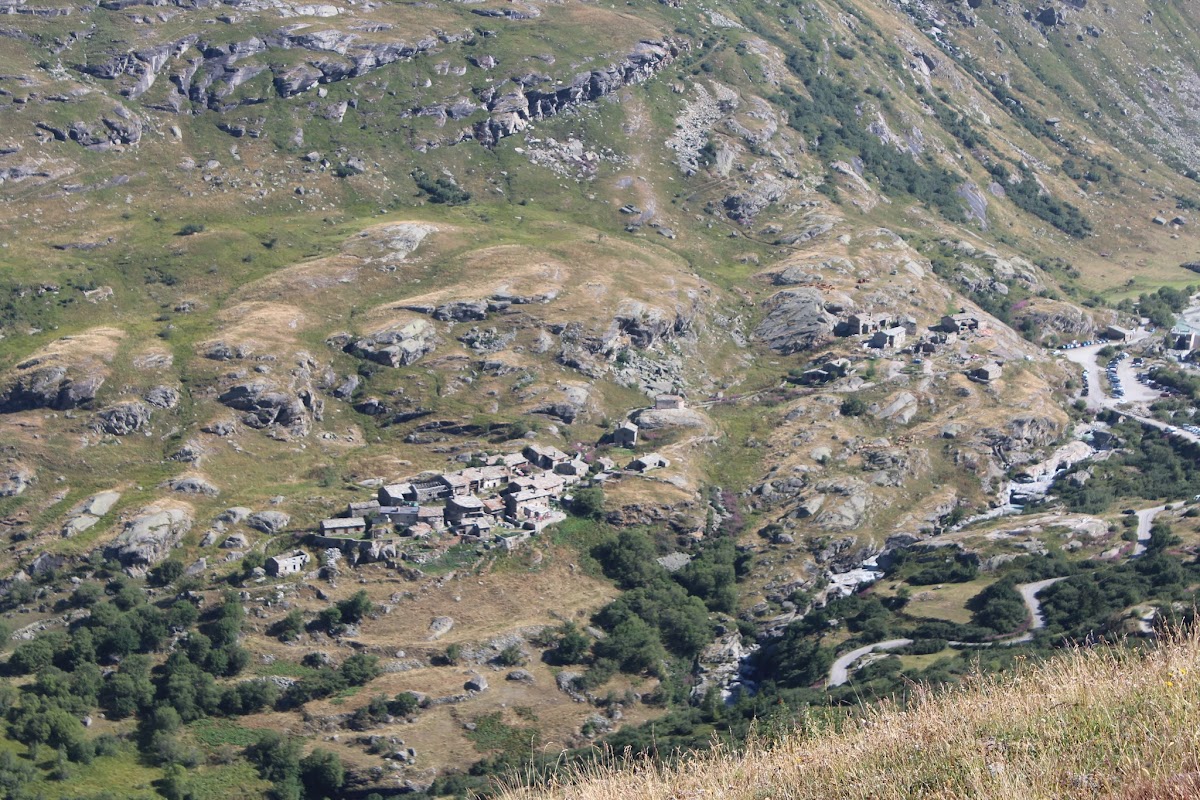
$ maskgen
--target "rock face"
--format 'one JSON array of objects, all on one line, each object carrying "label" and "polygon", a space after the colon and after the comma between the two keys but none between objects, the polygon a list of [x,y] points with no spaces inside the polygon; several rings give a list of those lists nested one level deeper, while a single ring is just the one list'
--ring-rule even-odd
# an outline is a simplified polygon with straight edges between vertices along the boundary
[{"label": "rock face", "polygon": [[166,559],[170,552],[190,529],[193,523],[192,511],[187,505],[162,503],[145,507],[124,524],[123,529],[113,542],[104,548],[104,556],[118,560],[130,572],[142,572]]},{"label": "rock face", "polygon": [[90,407],[105,377],[97,372],[83,372],[75,375],[75,370],[59,365],[35,368],[36,364],[17,365],[20,371],[16,380],[0,394],[0,414],[42,408],[61,410]]},{"label": "rock face", "polygon": [[781,291],[767,301],[768,314],[755,330],[755,335],[764,341],[775,352],[785,355],[810,349],[832,338],[836,319],[824,309],[824,298],[816,289],[794,289]]},{"label": "rock face", "polygon": [[97,425],[99,429],[106,433],[119,436],[125,436],[140,430],[150,422],[151,414],[150,408],[139,401],[126,401],[105,409],[97,414]]},{"label": "rock face", "polygon": [[415,362],[433,350],[436,344],[436,337],[433,325],[427,321],[418,319],[396,327],[391,327],[356,340],[346,346],[345,351],[353,355],[391,367],[406,366]]},{"label": "rock face", "polygon": [[290,516],[283,512],[272,510],[268,510],[251,514],[246,520],[246,524],[250,527],[265,533],[273,535],[284,529],[290,521]]}]

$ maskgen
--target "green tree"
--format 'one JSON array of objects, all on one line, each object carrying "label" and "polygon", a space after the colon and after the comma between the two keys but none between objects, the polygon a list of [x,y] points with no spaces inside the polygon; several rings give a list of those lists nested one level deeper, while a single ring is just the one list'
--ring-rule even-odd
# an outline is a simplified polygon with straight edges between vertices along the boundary
[{"label": "green tree", "polygon": [[591,639],[587,636],[572,622],[565,622],[557,631],[557,644],[546,654],[550,663],[561,665],[577,664],[582,663],[587,659],[591,646]]},{"label": "green tree", "polygon": [[299,765],[301,783],[304,787],[306,800],[317,800],[327,798],[337,798],[345,780],[344,769],[341,761],[334,753],[318,748],[302,759]]},{"label": "green tree", "polygon": [[657,674],[667,655],[656,630],[639,617],[631,616],[614,627],[607,638],[597,641],[594,646],[595,655],[599,659],[607,659],[617,663],[622,671],[633,674],[651,673]]},{"label": "green tree", "polygon": [[573,499],[571,508],[572,512],[578,516],[590,519],[598,519],[602,517],[604,512],[605,495],[601,487],[591,487],[577,490],[573,494]]}]

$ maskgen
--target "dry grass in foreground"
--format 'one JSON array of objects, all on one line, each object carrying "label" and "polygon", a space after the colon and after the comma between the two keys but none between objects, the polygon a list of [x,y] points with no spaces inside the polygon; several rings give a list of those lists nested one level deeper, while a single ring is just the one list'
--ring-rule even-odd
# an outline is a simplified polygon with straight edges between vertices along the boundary
[{"label": "dry grass in foreground", "polygon": [[745,753],[720,752],[695,754],[667,770],[645,761],[632,761],[619,768],[589,767],[545,789],[510,789],[503,800],[538,800],[551,797],[578,800],[751,800],[949,798],[1012,800],[1040,798],[1097,798],[1129,800],[1184,800],[1200,796],[1200,636],[1192,632],[1143,651],[1101,649],[1073,651],[1047,663],[1027,666],[1016,675],[976,679],[966,686],[943,692],[925,692],[905,710],[886,705],[864,710],[862,717],[836,730],[818,730],[815,723],[769,747],[751,745]]}]

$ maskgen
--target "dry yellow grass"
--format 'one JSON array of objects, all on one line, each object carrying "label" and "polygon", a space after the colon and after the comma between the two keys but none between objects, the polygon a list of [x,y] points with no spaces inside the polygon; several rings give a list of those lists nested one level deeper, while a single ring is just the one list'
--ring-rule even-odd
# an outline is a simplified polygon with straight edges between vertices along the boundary
[{"label": "dry yellow grass", "polygon": [[1016,675],[980,678],[947,692],[920,691],[907,710],[884,704],[867,710],[837,731],[813,719],[803,720],[799,731],[770,746],[751,744],[745,753],[720,752],[693,755],[668,770],[643,761],[627,763],[622,769],[589,768],[544,790],[510,789],[504,800],[536,800],[549,797],[582,800],[787,799],[971,798],[975,800],[1030,800],[1046,798],[1130,798],[1162,800],[1197,797],[1200,790],[1200,638],[1193,632],[1142,652],[1123,649],[1077,650],[1043,664],[1021,668]]}]

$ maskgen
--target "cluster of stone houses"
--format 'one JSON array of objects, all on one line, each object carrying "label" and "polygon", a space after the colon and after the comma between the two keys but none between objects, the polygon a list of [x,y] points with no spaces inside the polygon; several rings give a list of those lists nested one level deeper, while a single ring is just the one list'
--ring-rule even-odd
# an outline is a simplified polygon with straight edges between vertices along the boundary
[{"label": "cluster of stone houses", "polygon": [[[553,446],[530,444],[520,453],[491,456],[486,464],[437,475],[425,475],[400,483],[381,486],[375,500],[349,504],[344,515],[321,522],[318,540],[409,537],[420,540],[442,532],[489,541],[497,540],[509,547],[564,517],[557,507],[568,488],[592,474],[592,466],[577,455],[570,455]],[[670,461],[655,452],[635,458],[627,467],[630,472],[642,473],[669,466]],[[617,468],[610,459],[596,459],[598,471],[608,474]],[[632,443],[636,443],[637,425],[632,425]],[[278,574],[287,574],[289,570],[282,567]]]},{"label": "cluster of stone houses", "polygon": [[849,314],[836,328],[840,335],[866,337],[863,344],[866,348],[884,351],[909,352],[930,354],[940,347],[956,340],[960,334],[979,331],[985,326],[978,315],[965,311],[943,316],[937,324],[919,336],[919,326],[914,318],[906,315],[898,316],[882,312]]}]

